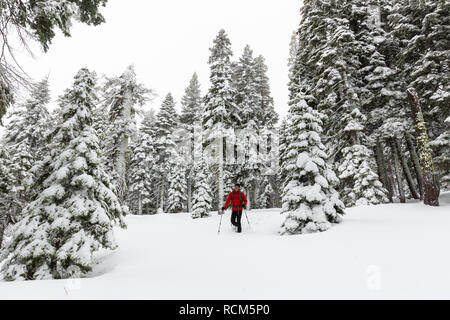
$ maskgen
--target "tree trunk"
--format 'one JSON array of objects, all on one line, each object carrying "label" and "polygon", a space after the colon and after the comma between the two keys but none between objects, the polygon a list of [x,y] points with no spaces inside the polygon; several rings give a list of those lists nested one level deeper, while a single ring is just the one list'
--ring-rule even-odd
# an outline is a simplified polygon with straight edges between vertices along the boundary
[{"label": "tree trunk", "polygon": [[405,136],[409,151],[410,156],[413,163],[416,176],[418,183],[419,190],[420,194],[420,199],[423,200],[423,193],[424,195],[423,186],[423,179],[419,158],[417,154],[415,146],[413,142],[411,134],[409,132],[405,132]]},{"label": "tree trunk", "polygon": [[138,214],[141,215],[142,215],[142,197],[141,192],[139,192],[138,197]]},{"label": "tree trunk", "polygon": [[388,183],[390,186],[393,197],[396,195],[395,188],[394,189],[395,183],[394,175],[393,173],[391,160],[389,158],[385,158],[387,176],[388,178]]},{"label": "tree trunk", "polygon": [[[125,199],[126,191],[127,193],[126,178],[126,156],[128,149],[129,140],[129,136],[125,135],[121,137],[119,144],[119,152],[116,160],[115,167],[116,172],[118,176],[118,180],[117,184],[118,188],[118,194],[119,200],[123,203]],[[131,117],[132,99],[130,90],[126,90],[124,99],[123,114],[123,118],[128,120]]]},{"label": "tree trunk", "polygon": [[386,166],[384,158],[382,142],[378,139],[376,145],[375,150],[376,158],[378,169],[378,174],[382,183],[383,183],[384,188],[388,191],[387,195],[390,202],[393,202],[393,190],[392,185],[389,180],[388,177]]},{"label": "tree trunk", "polygon": [[191,212],[192,210],[192,181],[189,177],[187,183],[187,212]]},{"label": "tree trunk", "polygon": [[224,173],[223,169],[224,165],[224,156],[223,149],[224,145],[223,140],[224,138],[221,136],[218,140],[218,192],[218,198],[219,196],[218,204],[218,208],[220,208],[223,206],[224,194]]},{"label": "tree trunk", "polygon": [[437,177],[434,171],[434,165],[432,159],[432,151],[430,146],[426,127],[417,94],[414,88],[407,89],[407,91],[413,119],[415,126],[418,151],[424,183],[424,204],[434,206],[439,206],[439,199],[440,189]]},{"label": "tree trunk", "polygon": [[164,212],[164,182],[161,182],[160,193],[160,206],[159,206],[162,212]]},{"label": "tree trunk", "polygon": [[419,195],[416,189],[407,161],[406,157],[403,154],[401,150],[401,145],[396,135],[393,139],[399,156],[402,167],[411,195],[414,199],[419,199]]},{"label": "tree trunk", "polygon": [[390,138],[389,141],[391,147],[394,163],[394,174],[397,181],[399,199],[401,203],[405,203],[406,201],[405,194],[404,194],[402,178],[400,174],[400,166],[398,156],[398,151],[396,145],[394,141],[394,138]]},{"label": "tree trunk", "polygon": [[1,213],[0,216],[0,250],[2,247],[3,239],[4,235],[4,231],[5,231],[7,225],[8,217],[6,213]]}]

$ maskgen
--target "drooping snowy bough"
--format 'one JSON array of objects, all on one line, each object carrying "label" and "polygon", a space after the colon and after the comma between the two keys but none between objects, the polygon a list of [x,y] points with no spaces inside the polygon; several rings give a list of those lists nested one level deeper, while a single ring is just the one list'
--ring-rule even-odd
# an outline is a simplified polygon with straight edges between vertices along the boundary
[{"label": "drooping snowy bough", "polygon": [[327,155],[325,151],[325,147],[321,141],[322,123],[324,116],[318,111],[308,106],[305,100],[298,95],[297,102],[290,108],[290,123],[287,129],[286,158],[283,164],[286,177],[282,201],[283,213],[286,217],[281,227],[280,234],[300,234],[324,231],[330,228],[332,224],[341,222],[345,207],[339,198],[339,193],[333,188],[340,182],[327,163]]},{"label": "drooping snowy bough", "polygon": [[101,159],[98,137],[92,126],[92,111],[97,100],[95,93],[95,75],[86,69],[81,69],[77,74],[72,88],[66,91],[60,102],[62,119],[54,131],[49,153],[45,160],[48,170],[48,175],[43,181],[42,192],[24,208],[22,220],[15,224],[11,231],[11,238],[1,253],[0,260],[6,259],[1,271],[5,280],[25,280],[78,277],[90,271],[95,263],[94,253],[101,248],[113,249],[117,247],[113,231],[114,221],[125,227],[123,219],[124,211],[119,202],[116,193],[104,168]]}]

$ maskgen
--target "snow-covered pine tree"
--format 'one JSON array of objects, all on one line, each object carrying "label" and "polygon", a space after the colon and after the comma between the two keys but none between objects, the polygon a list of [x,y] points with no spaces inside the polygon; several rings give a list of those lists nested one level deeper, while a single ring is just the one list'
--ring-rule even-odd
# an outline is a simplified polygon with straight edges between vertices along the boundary
[{"label": "snow-covered pine tree", "polygon": [[131,146],[132,153],[128,173],[128,179],[127,179],[129,187],[127,197],[127,203],[131,211],[131,213],[141,215],[154,213],[155,209],[154,206],[153,181],[154,155],[153,142],[152,138],[147,129],[148,121],[143,121],[141,128],[135,140]]},{"label": "snow-covered pine tree", "polygon": [[1,249],[3,241],[4,232],[11,218],[12,209],[14,205],[15,199],[15,194],[12,189],[14,178],[11,172],[12,164],[8,153],[3,145],[0,145],[0,249]]},{"label": "snow-covered pine tree", "polygon": [[261,55],[258,55],[254,60],[255,85],[256,89],[256,95],[257,110],[261,110],[259,117],[260,127],[265,127],[269,129],[273,129],[278,121],[279,117],[274,108],[274,101],[271,95],[271,92],[269,84],[269,79],[267,75],[268,68],[265,62],[265,58]]},{"label": "snow-covered pine tree", "polygon": [[[247,45],[244,49],[243,54],[233,66],[233,85],[235,89],[235,100],[238,107],[241,123],[232,125],[234,129],[241,129],[236,140],[237,148],[243,152],[245,156],[243,163],[237,163],[238,179],[247,188],[248,208],[256,208],[257,197],[256,196],[256,187],[258,183],[260,175],[257,154],[257,147],[260,130],[264,119],[264,112],[263,107],[269,102],[261,100],[266,99],[262,92],[258,92],[258,87],[255,60],[251,48]],[[264,79],[259,79],[259,85],[262,87]],[[259,71],[264,73],[264,69]]]},{"label": "snow-covered pine tree", "polygon": [[187,88],[185,89],[185,93],[181,101],[182,108],[181,110],[180,123],[188,133],[191,143],[191,163],[187,163],[187,170],[186,174],[187,178],[187,201],[188,203],[187,208],[188,212],[192,212],[192,193],[194,158],[194,135],[195,125],[198,121],[200,127],[203,114],[202,98],[197,74],[194,73]]},{"label": "snow-covered pine tree", "polygon": [[211,190],[210,186],[208,182],[208,168],[203,158],[195,163],[193,171],[193,188],[192,207],[193,205],[192,217],[193,219],[207,217],[212,208],[212,203]]},{"label": "snow-covered pine tree", "polygon": [[15,196],[14,215],[19,214],[22,208],[32,199],[35,194],[34,190],[29,187],[34,181],[35,177],[31,169],[37,161],[41,161],[47,150],[46,136],[49,131],[50,115],[46,107],[50,99],[48,84],[48,79],[44,79],[34,85],[30,96],[23,104],[18,106],[12,113],[5,132],[4,143],[10,155],[12,164],[11,171],[14,179],[11,183]]},{"label": "snow-covered pine tree", "polygon": [[221,29],[215,39],[213,45],[210,49],[211,53],[208,62],[210,69],[210,79],[211,85],[204,99],[205,109],[203,118],[204,140],[205,144],[209,145],[217,141],[218,143],[216,152],[217,166],[216,174],[218,201],[217,206],[222,207],[224,199],[224,187],[223,182],[224,176],[223,172],[224,168],[224,136],[226,136],[226,129],[232,126],[240,124],[239,114],[234,99],[235,95],[235,91],[232,85],[232,75],[231,58],[232,56],[231,43],[224,29]]},{"label": "snow-covered pine tree", "polygon": [[146,88],[143,84],[139,84],[136,79],[136,74],[133,66],[129,66],[120,77],[108,78],[104,87],[104,100],[105,105],[109,110],[109,119],[110,123],[107,138],[107,148],[106,153],[108,160],[108,166],[110,170],[116,174],[116,183],[120,201],[124,201],[127,192],[126,177],[126,172],[127,154],[129,151],[129,141],[136,133],[136,116],[139,111],[139,107],[142,107],[150,98],[152,91]]},{"label": "snow-covered pine tree", "polygon": [[352,144],[346,147],[342,150],[343,160],[338,169],[340,182],[341,186],[340,190],[341,198],[347,207],[358,205],[374,205],[387,202],[386,192],[378,178],[378,175],[372,170],[374,157],[372,151],[364,145],[362,143],[360,134],[363,130],[366,119],[357,108],[351,112],[350,118],[344,131],[349,135]]},{"label": "snow-covered pine tree", "polygon": [[178,213],[183,211],[186,207],[187,199],[186,170],[185,165],[180,157],[170,161],[169,160],[170,165],[169,180],[169,185],[167,195],[167,213]]},{"label": "snow-covered pine tree", "polygon": [[260,208],[271,208],[273,207],[273,203],[272,198],[274,194],[274,191],[271,184],[268,180],[266,176],[263,182],[264,188],[264,190],[262,194],[261,194],[259,198],[259,202]]},{"label": "snow-covered pine tree", "polygon": [[117,247],[113,232],[113,223],[118,222],[124,227],[123,217],[124,212],[102,164],[98,139],[92,125],[92,111],[98,101],[95,92],[95,74],[84,68],[76,74],[72,89],[67,90],[60,101],[62,121],[55,130],[50,146],[50,154],[47,161],[50,174],[44,182],[43,191],[30,203],[24,209],[23,219],[14,225],[11,231],[12,236],[2,251],[1,259],[6,259],[1,271],[5,280],[25,280],[78,277],[92,270],[95,261],[94,253],[101,248],[112,249]]},{"label": "snow-covered pine tree", "polygon": [[163,101],[160,109],[152,126],[152,136],[154,144],[155,156],[155,175],[157,176],[158,198],[158,205],[159,211],[163,212],[165,208],[166,191],[168,187],[168,177],[170,170],[169,160],[173,159],[176,155],[176,145],[174,140],[173,133],[179,122],[178,115],[175,109],[175,102],[171,93],[168,93]]},{"label": "snow-covered pine tree", "polygon": [[433,148],[433,161],[442,176],[449,173],[450,161],[447,151],[446,143],[442,143],[442,135],[449,131],[449,124],[443,121],[450,116],[450,94],[450,78],[448,74],[448,66],[450,59],[450,39],[448,35],[450,31],[450,2],[445,0],[397,0],[393,7],[393,11],[389,18],[393,36],[400,42],[400,50],[396,60],[407,85],[402,89],[415,88],[420,99],[419,103],[423,109],[423,115],[430,139],[430,144]]},{"label": "snow-covered pine tree", "polygon": [[296,103],[292,103],[289,111],[290,121],[287,138],[286,179],[283,194],[283,212],[286,217],[281,227],[280,234],[290,234],[309,233],[328,230],[333,224],[341,222],[345,206],[339,199],[339,195],[334,187],[340,182],[327,163],[328,159],[324,146],[321,141],[322,125],[324,117],[320,112],[310,107],[302,96],[298,95]]}]

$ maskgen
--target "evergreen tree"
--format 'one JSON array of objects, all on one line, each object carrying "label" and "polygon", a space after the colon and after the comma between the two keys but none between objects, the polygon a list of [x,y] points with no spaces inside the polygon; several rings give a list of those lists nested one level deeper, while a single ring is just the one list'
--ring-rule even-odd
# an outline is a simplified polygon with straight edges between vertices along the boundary
[{"label": "evergreen tree", "polygon": [[450,29],[450,2],[443,0],[398,0],[393,7],[393,11],[389,18],[392,33],[398,40],[400,48],[397,58],[398,65],[407,84],[403,89],[404,91],[409,87],[415,88],[420,98],[419,102],[423,109],[423,115],[428,131],[430,143],[434,148],[433,159],[442,176],[448,173],[450,165],[450,160],[448,156],[445,139],[445,133],[449,131],[449,125],[443,121],[450,116],[450,110],[448,106],[450,102],[450,77],[448,77],[448,66],[450,59],[450,40],[448,36]]},{"label": "evergreen tree", "polygon": [[261,208],[272,208],[273,206],[272,198],[274,193],[274,191],[272,187],[270,182],[269,182],[266,177],[264,180],[264,190],[262,194],[260,195],[260,199],[259,203]]},{"label": "evergreen tree", "polygon": [[136,133],[136,116],[139,111],[139,107],[142,107],[149,99],[150,92],[144,85],[137,83],[135,71],[133,66],[129,66],[120,77],[107,79],[104,90],[105,106],[109,108],[109,118],[110,124],[107,139],[107,148],[106,152],[108,159],[108,164],[109,168],[116,176],[116,182],[119,194],[119,199],[123,201],[127,193],[126,179],[127,167],[126,169],[127,157],[129,150],[129,141]]},{"label": "evergreen tree", "polygon": [[0,249],[2,246],[3,238],[5,229],[7,225],[11,219],[11,209],[15,201],[15,194],[12,187],[14,178],[11,172],[12,163],[11,163],[9,155],[4,147],[0,144]]},{"label": "evergreen tree", "polygon": [[189,136],[188,136],[190,143],[190,152],[191,156],[190,163],[187,164],[187,171],[186,175],[187,179],[187,184],[188,212],[192,212],[192,188],[193,182],[192,178],[193,173],[194,151],[195,138],[194,136],[195,130],[200,128],[203,115],[203,109],[201,93],[197,75],[195,72],[190,81],[189,86],[185,89],[185,93],[181,101],[182,107],[180,121]]},{"label": "evergreen tree", "polygon": [[203,126],[205,138],[204,142],[209,145],[214,141],[218,141],[215,155],[217,160],[217,170],[213,170],[216,174],[218,201],[218,207],[221,207],[224,199],[224,190],[223,182],[224,176],[223,172],[224,168],[224,142],[223,140],[226,135],[225,129],[235,125],[239,125],[241,121],[237,107],[234,101],[235,93],[232,84],[232,72],[231,61],[232,53],[230,40],[224,30],[221,29],[214,41],[213,47],[209,48],[211,53],[208,62],[210,69],[210,79],[211,85],[204,100],[205,108],[203,119]]},{"label": "evergreen tree", "polygon": [[146,131],[147,121],[143,121],[141,129],[136,140],[132,145],[132,153],[128,175],[128,183],[129,187],[128,198],[128,205],[132,213],[142,215],[154,212],[153,186],[154,150],[152,137]]},{"label": "evergreen tree", "polygon": [[348,122],[347,126],[344,130],[353,139],[353,145],[343,148],[343,160],[338,169],[341,186],[341,198],[347,207],[356,205],[379,204],[387,201],[386,192],[381,183],[378,179],[378,175],[372,170],[372,162],[373,156],[372,151],[362,144],[360,134],[363,129],[363,123],[366,119],[358,109],[354,109],[351,114],[352,119]]},{"label": "evergreen tree", "polygon": [[174,213],[182,212],[184,210],[187,199],[186,194],[187,189],[186,180],[186,171],[185,166],[181,160],[182,159],[175,159],[174,161],[170,161],[169,186],[168,190],[167,207],[167,212]]},{"label": "evergreen tree", "polygon": [[194,73],[189,83],[188,87],[186,87],[184,96],[182,97],[181,104],[182,106],[180,120],[181,123],[187,125],[191,125],[198,121],[199,117],[202,113],[202,100],[199,81],[196,73]]},{"label": "evergreen tree", "polygon": [[263,56],[259,55],[254,59],[255,79],[257,96],[256,97],[256,111],[261,110],[261,113],[257,115],[259,115],[259,121],[262,127],[273,129],[276,124],[277,124],[279,117],[274,108],[274,101],[271,94],[269,83],[269,79],[267,75],[268,69]]},{"label": "evergreen tree", "polygon": [[212,208],[212,203],[211,190],[208,181],[208,169],[203,158],[195,164],[193,171],[194,181],[193,202],[192,218],[200,218],[207,217]]},{"label": "evergreen tree", "polygon": [[112,249],[117,248],[113,232],[113,222],[117,221],[124,227],[123,217],[124,212],[118,200],[108,176],[102,166],[98,139],[92,125],[92,112],[97,101],[95,94],[95,75],[86,69],[81,69],[76,75],[72,88],[66,91],[60,102],[63,121],[56,129],[50,148],[51,152],[48,164],[51,173],[44,182],[43,190],[36,198],[24,208],[24,218],[12,227],[12,239],[6,244],[1,256],[5,261],[2,270],[5,280],[25,280],[79,277],[83,274],[89,272],[94,264],[94,253],[101,248]]},{"label": "evergreen tree", "polygon": [[298,96],[297,103],[292,106],[289,112],[290,118],[287,140],[286,179],[283,194],[283,212],[286,217],[279,233],[284,234],[309,233],[328,230],[333,223],[338,223],[342,220],[341,216],[344,212],[344,205],[339,199],[339,195],[333,188],[340,182],[329,166],[325,146],[321,143],[322,123],[324,117],[320,112],[308,106],[304,98]]},{"label": "evergreen tree", "polygon": [[255,60],[253,56],[253,52],[248,44],[244,49],[243,53],[238,62],[234,64],[233,81],[233,85],[235,89],[235,101],[238,108],[242,126],[254,131],[259,130],[261,124],[259,118],[262,113],[261,105],[258,102],[258,95],[256,83],[256,75]]},{"label": "evergreen tree", "polygon": [[48,80],[45,79],[35,85],[29,98],[12,113],[4,137],[4,143],[10,154],[12,163],[11,172],[14,178],[11,182],[16,201],[14,205],[14,215],[17,215],[21,210],[35,195],[35,190],[29,186],[36,180],[32,170],[37,161],[42,160],[47,151],[46,135],[48,134],[49,130],[50,115],[46,107],[50,99],[48,84]]},{"label": "evergreen tree", "polygon": [[173,159],[176,155],[176,144],[174,138],[173,133],[179,122],[175,107],[175,102],[171,94],[169,92],[163,101],[153,125],[152,136],[154,144],[155,156],[155,161],[156,165],[155,168],[158,181],[157,185],[159,190],[159,197],[158,206],[163,212],[164,208],[164,200],[166,196],[165,192],[166,192],[168,185],[168,176],[170,169],[169,160]]}]

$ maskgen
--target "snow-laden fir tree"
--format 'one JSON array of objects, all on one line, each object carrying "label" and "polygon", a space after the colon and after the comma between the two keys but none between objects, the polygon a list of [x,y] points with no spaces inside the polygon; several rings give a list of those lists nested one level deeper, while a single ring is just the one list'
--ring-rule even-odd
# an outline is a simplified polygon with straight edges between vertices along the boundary
[{"label": "snow-laden fir tree", "polygon": [[11,228],[11,238],[5,246],[0,257],[5,260],[1,271],[5,280],[25,280],[79,277],[91,270],[95,262],[94,253],[102,248],[114,250],[117,246],[113,231],[114,221],[124,226],[123,218],[124,212],[102,163],[98,139],[92,125],[92,110],[98,101],[95,92],[95,74],[86,69],[81,69],[75,77],[73,85],[60,100],[62,121],[55,131],[50,147],[50,154],[46,160],[50,174],[43,183],[43,190],[36,198],[24,208],[24,218]]},{"label": "snow-laden fir tree", "polygon": [[186,132],[189,136],[190,144],[191,161],[187,165],[187,170],[186,174],[187,178],[187,195],[188,207],[187,205],[188,212],[192,212],[192,195],[194,156],[194,131],[201,127],[203,112],[202,98],[197,74],[194,73],[187,88],[185,89],[185,93],[181,100],[182,110],[181,108],[180,122]]},{"label": "snow-laden fir tree", "polygon": [[119,194],[119,198],[122,202],[126,195],[127,185],[126,187],[127,155],[129,148],[129,141],[136,133],[136,116],[139,111],[139,107],[141,107],[148,101],[151,90],[147,89],[143,84],[139,84],[136,79],[136,75],[133,66],[129,66],[121,76],[107,79],[104,89],[104,95],[105,107],[109,108],[109,120],[110,124],[107,136],[106,151],[109,169],[116,175],[116,183]]},{"label": "snow-laden fir tree", "polygon": [[193,192],[192,203],[193,207],[192,216],[193,219],[207,217],[212,208],[212,204],[211,189],[208,180],[208,168],[203,158],[201,158],[195,163],[193,171],[193,178],[194,182],[193,187],[194,191]]},{"label": "snow-laden fir tree", "polygon": [[235,95],[235,91],[232,85],[232,75],[231,58],[232,56],[231,43],[224,29],[221,29],[215,39],[213,45],[210,49],[211,53],[208,62],[210,69],[210,81],[211,85],[204,99],[205,110],[203,118],[204,140],[205,144],[210,145],[217,142],[215,158],[217,170],[213,170],[216,174],[218,201],[217,206],[221,207],[223,203],[224,199],[223,173],[224,169],[224,136],[226,136],[226,129],[235,124],[240,124],[239,112],[234,100]]},{"label": "snow-laden fir tree", "polygon": [[320,112],[308,106],[304,98],[299,95],[296,103],[292,105],[289,112],[290,120],[287,137],[287,155],[285,167],[287,176],[284,185],[282,206],[285,219],[280,230],[280,234],[296,234],[309,233],[328,230],[335,223],[341,222],[345,207],[334,187],[340,182],[328,163],[325,147],[321,141],[322,125],[324,117]]},{"label": "snow-laden fir tree", "polygon": [[264,127],[269,129],[273,129],[276,124],[277,124],[279,117],[274,108],[274,101],[271,95],[271,92],[269,84],[269,79],[267,75],[268,68],[265,62],[265,58],[261,55],[258,55],[254,60],[255,85],[256,89],[256,110],[261,110],[261,113],[257,116],[259,117],[260,127]]},{"label": "snow-laden fir tree", "polygon": [[147,130],[148,120],[144,119],[139,132],[131,147],[132,153],[128,173],[128,183],[129,187],[127,196],[128,200],[127,203],[131,211],[131,213],[140,215],[145,214],[149,214],[154,212],[153,185],[154,153],[152,137]]},{"label": "snow-laden fir tree", "polygon": [[13,190],[14,177],[11,172],[12,164],[8,153],[3,145],[0,145],[0,248],[2,247],[4,232],[8,223],[11,220],[12,210],[15,201],[15,194]]},{"label": "snow-laden fir tree", "polygon": [[442,139],[446,138],[444,134],[450,130],[448,124],[443,121],[450,116],[450,80],[448,68],[450,57],[450,39],[448,35],[450,31],[450,2],[446,0],[399,0],[394,3],[392,14],[388,17],[393,36],[398,40],[400,47],[396,60],[406,84],[403,91],[410,87],[415,88],[420,99],[419,103],[422,107],[423,115],[430,139],[430,143],[433,147],[433,161],[442,176],[448,174],[450,166],[450,159],[447,152],[448,148]]},{"label": "snow-laden fir tree", "polygon": [[176,155],[176,145],[173,134],[179,123],[179,117],[175,109],[175,102],[171,93],[168,93],[163,101],[160,109],[152,126],[152,136],[154,144],[155,156],[155,173],[157,177],[157,182],[156,186],[159,191],[158,207],[164,212],[166,194],[169,182],[168,177],[170,170],[169,160],[173,159]]},{"label": "snow-laden fir tree", "polygon": [[17,216],[21,210],[32,198],[35,194],[35,190],[30,187],[35,178],[32,169],[36,162],[42,160],[43,156],[47,150],[46,136],[49,131],[50,115],[46,107],[50,99],[48,84],[48,80],[44,79],[34,85],[30,96],[23,104],[18,106],[12,113],[5,132],[4,143],[10,155],[12,164],[11,173],[14,178],[10,186],[13,190],[16,199],[13,210]]},{"label": "snow-laden fir tree", "polygon": [[352,142],[351,146],[347,146],[342,150],[343,160],[338,169],[341,188],[340,197],[347,207],[358,205],[375,205],[387,202],[386,192],[378,178],[378,175],[372,170],[373,162],[373,155],[372,151],[361,143],[361,132],[364,128],[363,124],[366,120],[365,116],[358,109],[355,109],[351,112],[351,116],[344,131],[349,135]]},{"label": "snow-laden fir tree", "polygon": [[178,213],[183,211],[186,207],[187,199],[186,195],[187,191],[186,178],[186,170],[185,165],[182,159],[176,158],[176,159],[169,161],[170,166],[169,179],[169,184],[167,192],[167,213]]},{"label": "snow-laden fir tree", "polygon": [[271,184],[266,177],[264,180],[264,190],[262,194],[261,194],[259,198],[259,202],[260,208],[272,208],[273,206],[272,198],[274,194],[274,191]]}]

